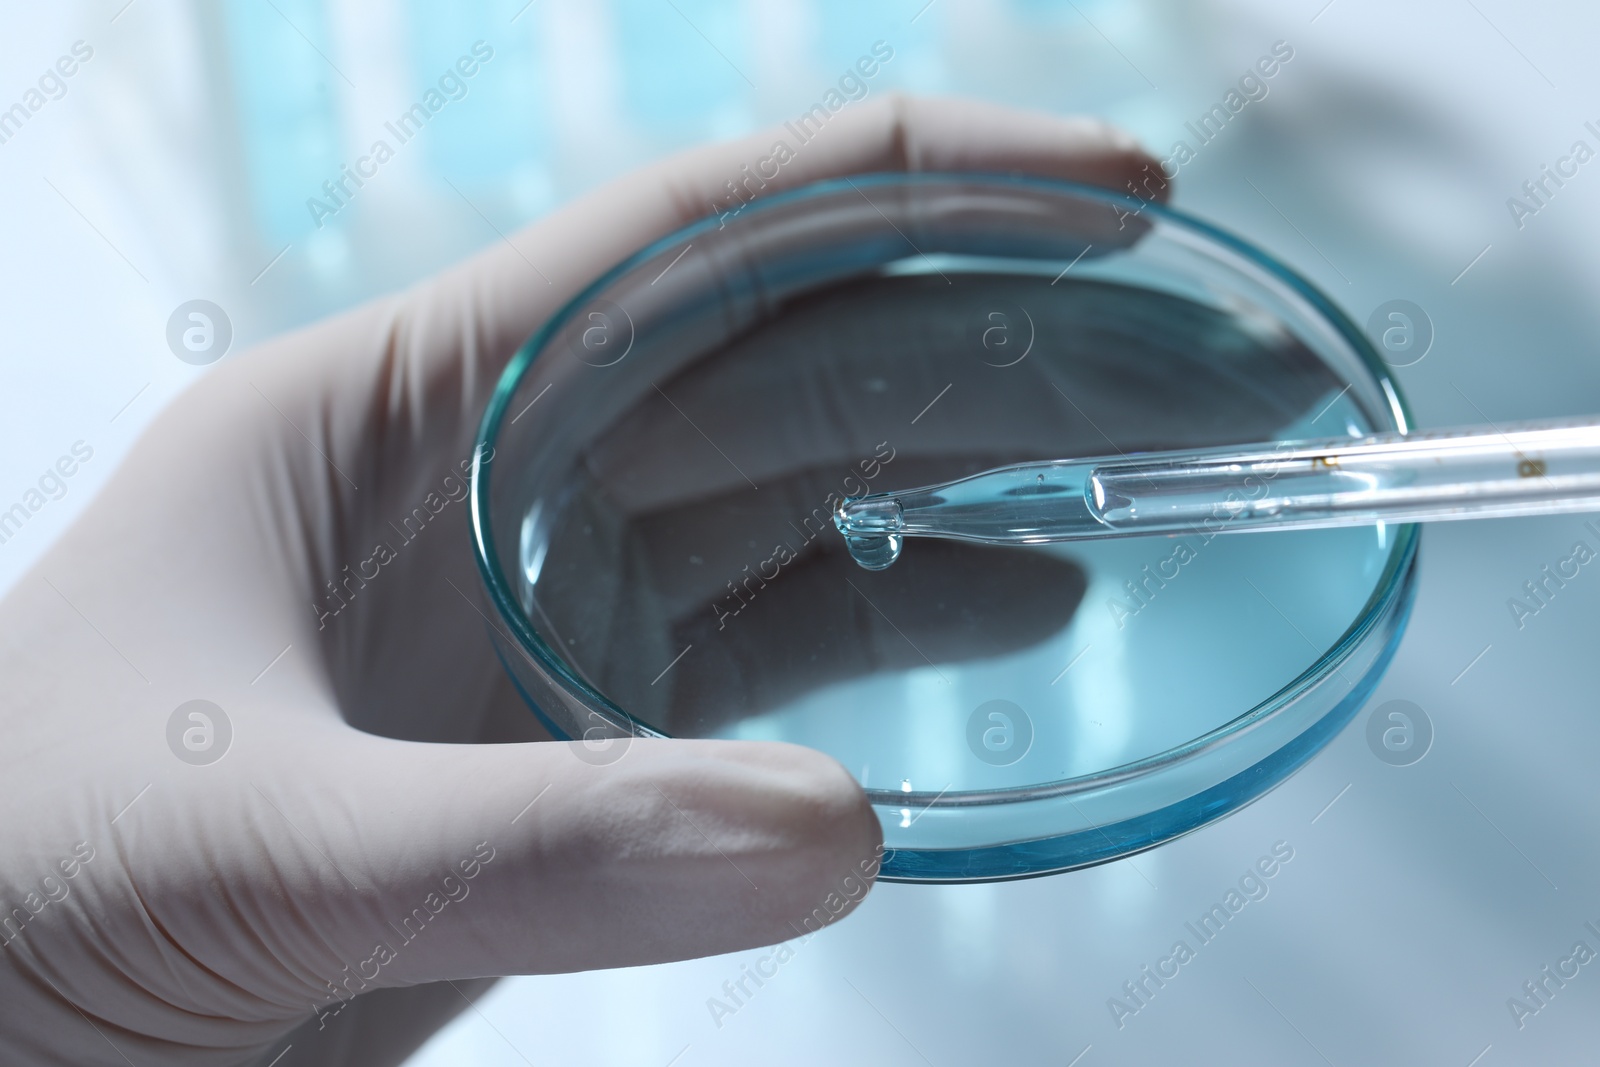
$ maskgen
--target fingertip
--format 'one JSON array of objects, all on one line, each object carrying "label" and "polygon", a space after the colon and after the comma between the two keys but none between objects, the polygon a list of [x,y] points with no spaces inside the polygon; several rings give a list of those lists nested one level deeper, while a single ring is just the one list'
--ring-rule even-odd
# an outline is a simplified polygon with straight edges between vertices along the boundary
[{"label": "fingertip", "polygon": [[1131,182],[1145,199],[1166,200],[1172,184],[1161,169],[1161,161],[1128,132],[1101,119],[1022,110],[983,101],[891,93],[883,105],[891,129],[887,138],[907,170],[950,170],[1009,171],[1068,179],[1126,192]]},{"label": "fingertip", "polygon": [[798,873],[811,863],[858,868],[861,860],[881,852],[883,829],[862,786],[838,760],[818,750],[787,742],[677,742],[675,746],[696,746],[704,756],[737,768],[735,789],[745,797],[747,815],[765,821],[771,819],[790,841],[790,853],[798,858],[793,865]]},{"label": "fingertip", "polygon": [[748,755],[760,774],[786,794],[786,802],[793,814],[791,848],[770,858],[764,886],[775,894],[771,914],[784,920],[777,933],[786,939],[793,932],[813,932],[848,915],[862,902],[876,880],[883,858],[883,829],[863,787],[839,761],[822,752],[789,743],[751,743]]},{"label": "fingertip", "polygon": [[801,806],[812,820],[821,841],[827,842],[843,855],[858,858],[880,850],[883,838],[882,827],[863,787],[837,759],[820,751],[791,743],[768,742],[761,744],[781,763],[803,779]]},{"label": "fingertip", "polygon": [[[862,787],[836,759],[813,749],[781,742],[675,740],[660,743],[665,750],[638,765],[654,764],[648,776],[670,804],[669,824],[681,816],[702,829],[715,843],[715,852],[704,857],[707,885],[723,882],[734,890],[722,915],[727,924],[714,940],[726,939],[721,949],[776,943],[835,922],[858,906],[875,881],[882,859],[882,827]],[[731,878],[726,867],[737,871],[739,878]]]},{"label": "fingertip", "polygon": [[1129,173],[1139,196],[1144,199],[1152,199],[1160,203],[1166,203],[1170,200],[1175,176],[1167,173],[1165,161],[1150,151],[1134,136],[1118,127],[1103,123],[1108,135],[1116,138],[1116,150],[1124,156]]}]

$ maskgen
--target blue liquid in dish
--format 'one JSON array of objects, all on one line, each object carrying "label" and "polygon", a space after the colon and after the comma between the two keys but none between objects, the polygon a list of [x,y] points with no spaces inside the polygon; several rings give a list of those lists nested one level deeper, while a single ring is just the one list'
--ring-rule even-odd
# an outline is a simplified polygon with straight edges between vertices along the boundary
[{"label": "blue liquid in dish", "polygon": [[[523,527],[524,605],[581,677],[646,724],[669,735],[789,741],[836,756],[870,790],[925,795],[1021,788],[1105,770],[1166,751],[1226,724],[1294,681],[1335,644],[1369,604],[1391,553],[1385,527],[1129,539],[999,548],[919,539],[892,568],[900,546],[874,537],[848,547],[831,520],[843,497],[948,480],[1009,462],[1370,432],[1375,425],[1321,360],[1254,318],[1168,295],[1107,283],[959,273],[863,279],[807,298],[669,379],[623,414],[573,467],[564,493],[535,505]],[[1040,334],[1028,360],[1001,368],[971,352],[972,328],[993,305],[1026,306]]]},{"label": "blue liquid in dish", "polygon": [[[722,736],[797,742],[830,751],[868,787],[893,788],[908,780],[919,793],[1010,788],[1022,780],[1043,782],[1090,774],[1161,753],[1215,728],[1281,690],[1335,643],[1364,607],[1387,562],[1389,530],[1382,525],[1341,529],[1131,538],[1019,548],[977,547],[975,552],[1036,553],[1072,564],[1087,576],[1078,608],[1047,639],[1007,654],[960,662],[931,662],[834,684],[733,725]],[[975,758],[968,723],[978,706],[996,698],[1011,701],[1025,717],[1030,746],[1011,763]],[[1363,427],[1355,409],[1338,401],[1318,425]],[[1010,740],[1000,726],[993,757],[1025,732],[1013,724]],[[917,537],[899,567],[934,542]]]}]

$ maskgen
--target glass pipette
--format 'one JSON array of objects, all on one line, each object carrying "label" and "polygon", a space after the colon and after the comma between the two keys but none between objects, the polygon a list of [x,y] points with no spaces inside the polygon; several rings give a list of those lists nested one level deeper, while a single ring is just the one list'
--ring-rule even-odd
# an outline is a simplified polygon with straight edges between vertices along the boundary
[{"label": "glass pipette", "polygon": [[1036,462],[999,468],[939,485],[845,500],[836,508],[834,520],[858,563],[871,570],[885,569],[897,559],[906,536],[922,536],[1001,545],[1023,545],[1136,535],[1280,530],[1600,510],[1600,417],[1465,428]]}]

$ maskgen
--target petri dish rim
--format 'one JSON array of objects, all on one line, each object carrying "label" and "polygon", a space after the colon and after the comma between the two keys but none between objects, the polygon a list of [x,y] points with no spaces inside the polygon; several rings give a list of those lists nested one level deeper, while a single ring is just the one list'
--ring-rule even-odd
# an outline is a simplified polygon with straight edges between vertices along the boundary
[{"label": "petri dish rim", "polygon": [[[1301,673],[1270,696],[1220,726],[1163,752],[1093,773],[1006,789],[933,792],[865,789],[873,805],[920,803],[926,808],[961,808],[1070,797],[1142,778],[1197,759],[1282,712],[1340,668],[1375,628],[1389,620],[1394,629],[1369,679],[1374,683],[1403,632],[1409,604],[1391,620],[1396,600],[1405,594],[1417,551],[1418,526],[1405,524],[1393,527],[1393,544],[1371,595],[1343,634]],[[617,263],[567,301],[517,349],[501,375],[481,420],[473,456],[469,511],[477,567],[501,620],[509,627],[517,648],[580,703],[631,736],[665,738],[672,736],[642,721],[581,680],[536,632],[500,568],[491,526],[491,485],[495,442],[519,384],[547,344],[582,309],[626,273],[681,244],[719,227],[715,216],[707,216],[657,239]],[[973,182],[993,187],[1052,192],[1132,208],[1184,229],[1248,261],[1305,302],[1341,338],[1384,395],[1397,430],[1410,431],[1413,417],[1388,368],[1353,322],[1307,278],[1244,239],[1184,211],[1111,190],[1072,181],[1035,176],[961,171],[885,172],[820,181],[770,196],[747,206],[753,216],[780,206],[854,189]],[[520,693],[552,734],[565,734],[524,691]],[[1318,743],[1302,755],[1302,761],[1321,747]],[[1301,735],[1317,733],[1313,723]]]}]

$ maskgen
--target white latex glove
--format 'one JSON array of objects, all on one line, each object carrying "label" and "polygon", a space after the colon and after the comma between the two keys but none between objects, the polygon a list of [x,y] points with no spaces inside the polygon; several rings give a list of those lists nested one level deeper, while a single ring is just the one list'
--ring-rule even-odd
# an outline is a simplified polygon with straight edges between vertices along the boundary
[{"label": "white latex glove", "polygon": [[[619,762],[595,767],[542,736],[489,649],[458,480],[489,392],[514,348],[573,293],[632,250],[708,213],[742,165],[766,156],[772,132],[671,158],[596,191],[445,275],[221,363],[158,418],[85,514],[0,606],[0,767],[0,1060],[7,1064],[231,1064],[267,1061],[293,1042],[280,1067],[319,1062],[395,1064],[482,987],[479,976],[560,972],[677,960],[780,942],[827,900],[847,912],[869,885],[881,829],[853,778],[826,755],[783,744],[637,740]],[[974,103],[888,97],[844,111],[780,173],[777,188],[860,171],[949,169],[1035,172],[1122,187],[1151,162],[1127,138],[1095,122],[1026,115]],[[429,496],[443,507],[348,608],[321,628],[311,604]],[[233,735],[221,760],[196,766],[175,754],[205,744],[204,724],[173,712],[197,698],[220,706]],[[223,750],[221,721],[195,759]]]}]

